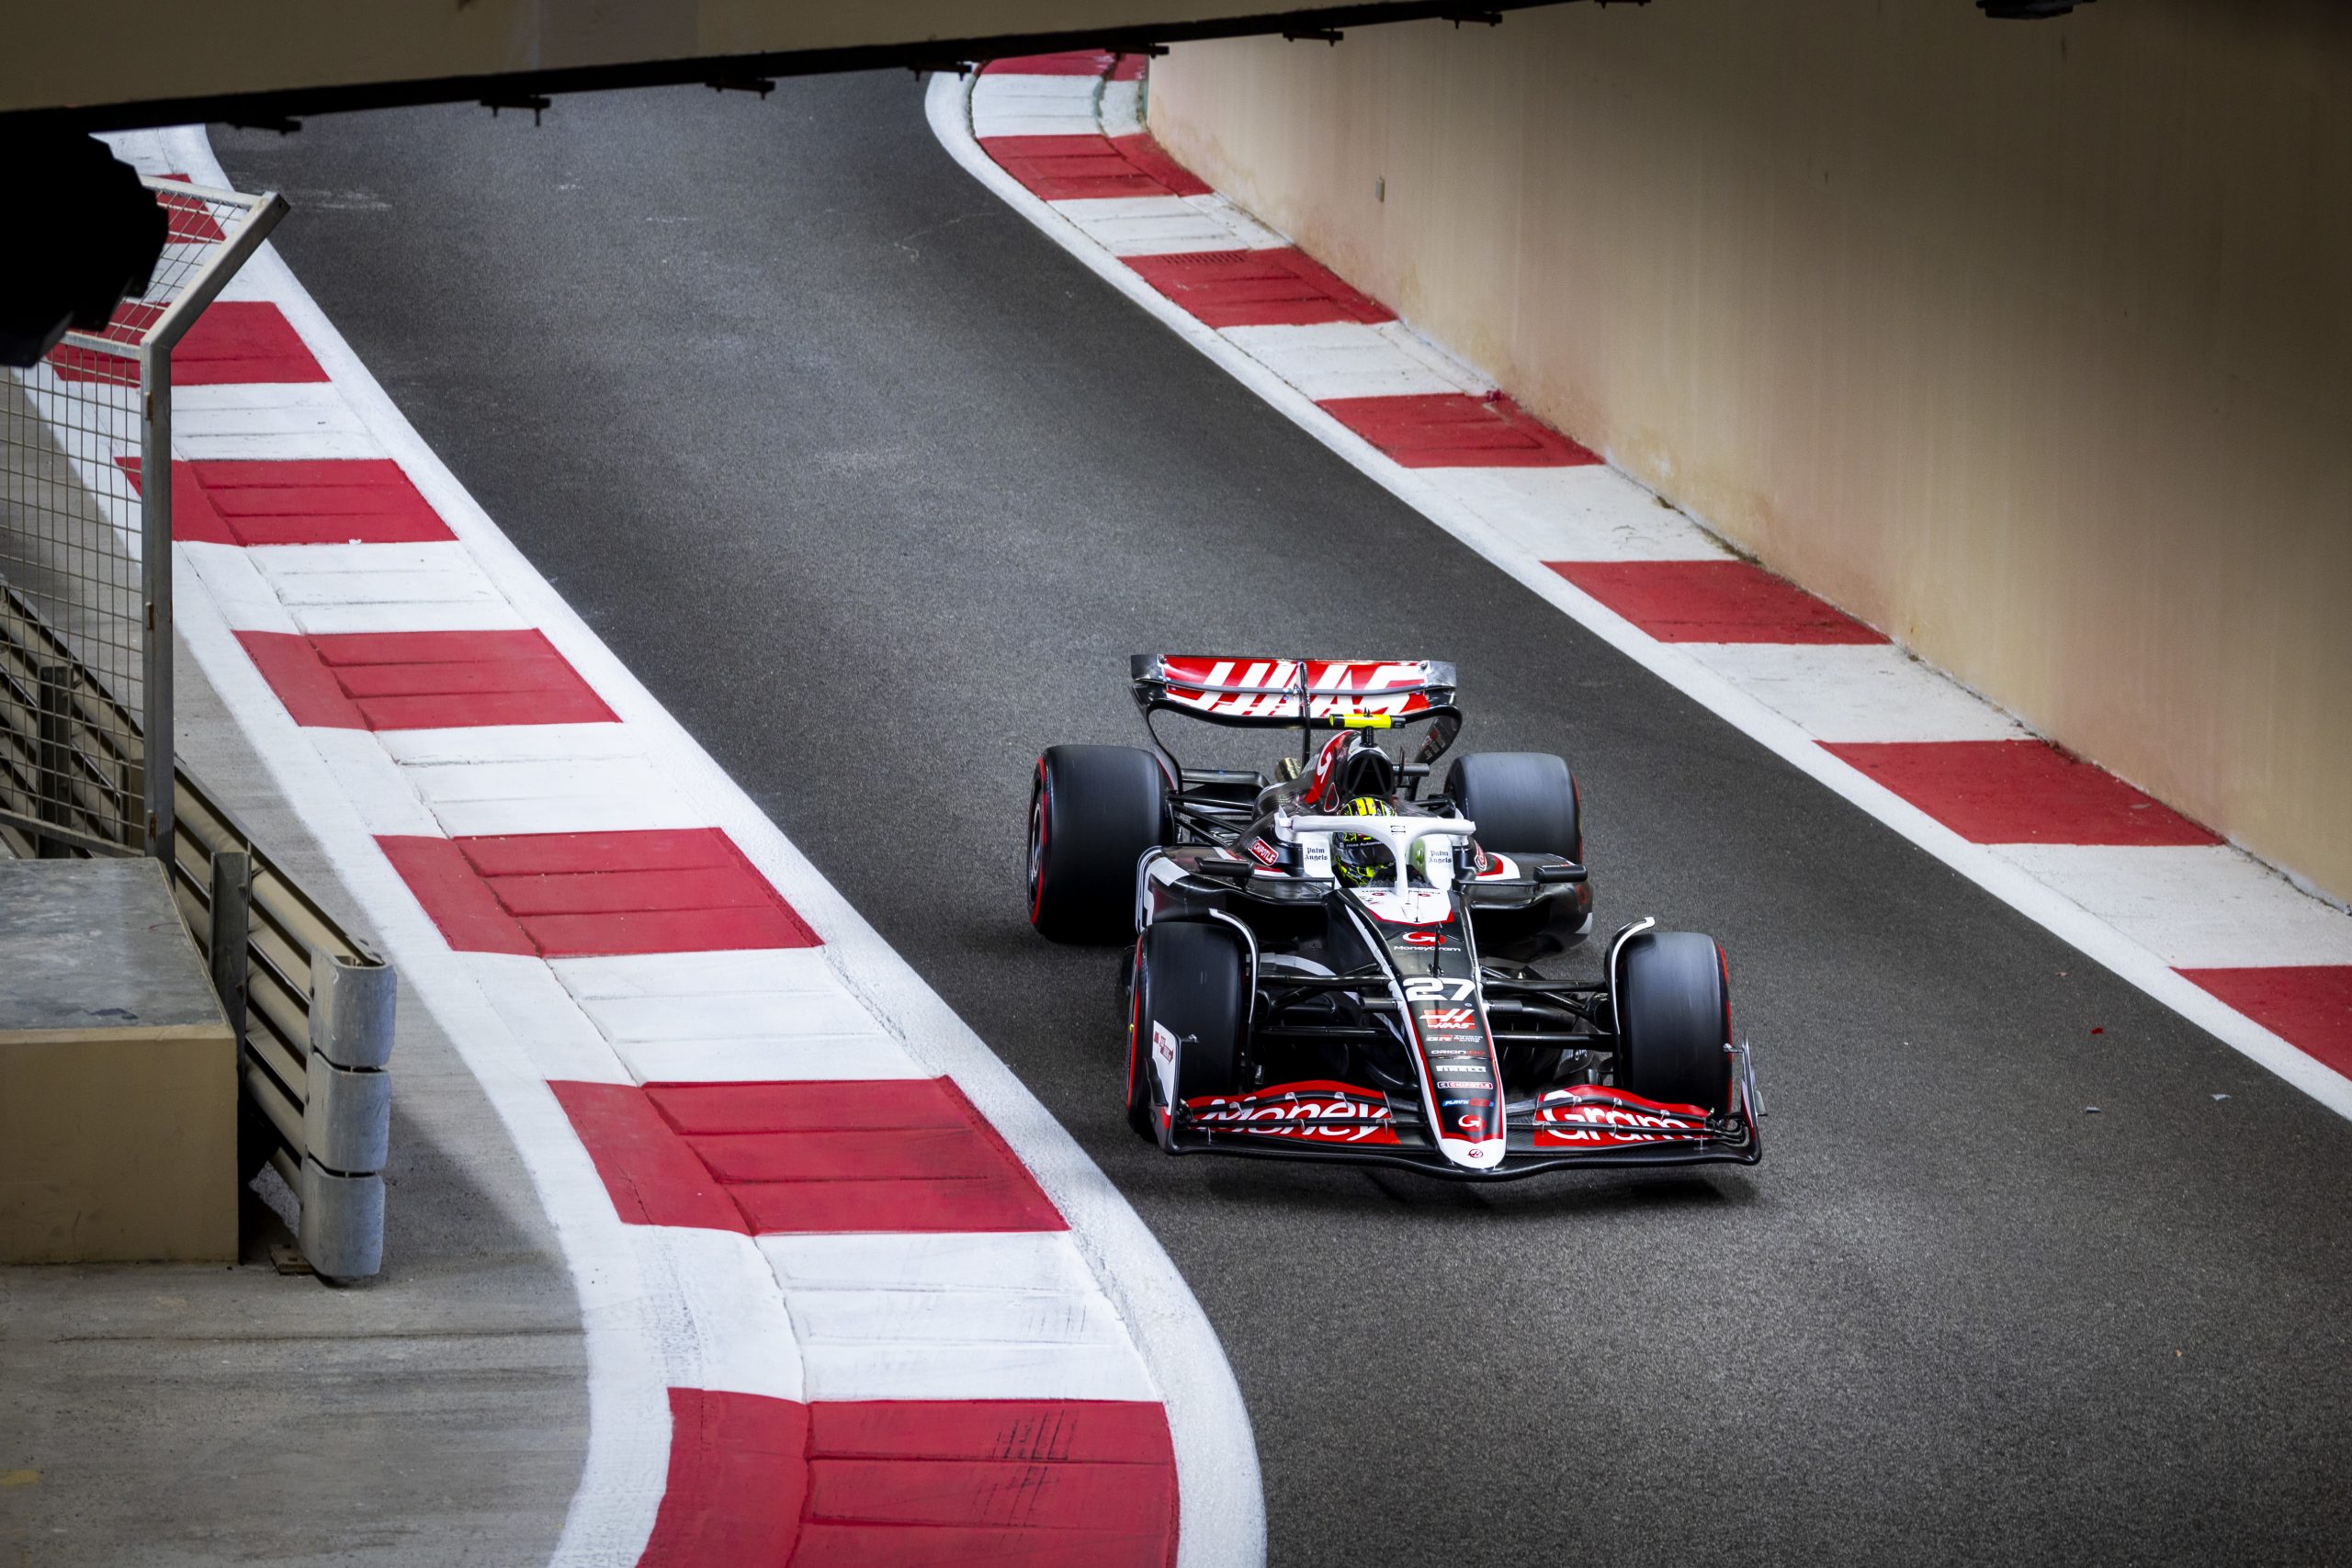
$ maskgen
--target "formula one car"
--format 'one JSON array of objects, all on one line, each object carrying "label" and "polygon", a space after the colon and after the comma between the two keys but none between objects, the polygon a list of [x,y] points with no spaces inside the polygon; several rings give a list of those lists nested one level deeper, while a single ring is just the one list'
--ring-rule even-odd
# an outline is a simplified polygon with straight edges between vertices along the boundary
[{"label": "formula one car", "polygon": [[[1713,939],[1638,920],[1613,934],[1598,980],[1548,979],[1530,966],[1583,942],[1592,923],[1577,784],[1565,761],[1546,753],[1473,753],[1453,761],[1437,794],[1423,788],[1462,727],[1451,663],[1137,655],[1132,690],[1152,746],[1055,745],[1038,760],[1030,810],[1026,891],[1035,929],[1059,942],[1135,943],[1126,966],[1126,1109],[1132,1126],[1172,1154],[1208,1152],[1379,1162],[1462,1179],[1510,1179],[1571,1166],[1758,1160],[1760,1139],[1752,1062],[1731,1031],[1726,963]],[[1183,766],[1154,724],[1166,714],[1232,728],[1298,730],[1301,749],[1274,773]],[[1383,750],[1374,735],[1426,726],[1412,759]]]}]

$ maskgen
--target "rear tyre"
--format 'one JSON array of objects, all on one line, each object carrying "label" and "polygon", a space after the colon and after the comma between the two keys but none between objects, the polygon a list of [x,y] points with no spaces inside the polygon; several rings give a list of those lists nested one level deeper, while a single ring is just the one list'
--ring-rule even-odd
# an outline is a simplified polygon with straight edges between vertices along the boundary
[{"label": "rear tyre", "polygon": [[1555,854],[1582,863],[1583,855],[1579,804],[1576,784],[1566,762],[1557,755],[1539,753],[1484,753],[1461,757],[1448,772],[1444,791],[1476,826],[1476,840],[1482,847],[1505,852]]},{"label": "rear tyre", "polygon": [[1050,747],[1039,760],[1033,786],[1027,860],[1027,892],[1032,926],[1051,939],[1074,943],[1122,942],[1134,933],[1136,863],[1144,852],[1165,841],[1169,780],[1154,754],[1133,747],[1080,745]]},{"label": "rear tyre", "polygon": [[1700,933],[1646,931],[1628,940],[1620,956],[1618,979],[1618,1086],[1646,1099],[1721,1111],[1728,1104],[1730,1022],[1726,967],[1720,949],[1712,938]]},{"label": "rear tyre", "polygon": [[1128,1091],[1128,1118],[1140,1133],[1153,1135],[1149,1087],[1158,1069],[1153,1055],[1155,1024],[1177,1039],[1176,1100],[1230,1092],[1236,1088],[1249,1006],[1246,954],[1239,940],[1229,931],[1210,922],[1179,920],[1156,924],[1146,931],[1139,944],[1135,1004],[1131,1017]]}]

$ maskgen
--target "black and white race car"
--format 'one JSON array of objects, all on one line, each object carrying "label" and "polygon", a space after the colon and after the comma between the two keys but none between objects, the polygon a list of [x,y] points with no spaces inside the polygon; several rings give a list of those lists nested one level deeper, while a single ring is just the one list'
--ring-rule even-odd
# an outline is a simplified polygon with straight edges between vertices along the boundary
[{"label": "black and white race car", "polygon": [[[1548,979],[1531,966],[1582,943],[1592,927],[1577,785],[1565,761],[1549,753],[1471,753],[1452,762],[1439,794],[1423,787],[1462,727],[1451,663],[1137,655],[1132,690],[1153,746],[1055,745],[1038,760],[1030,814],[1027,886],[1032,925],[1059,942],[1135,943],[1127,966],[1127,1113],[1134,1127],[1171,1153],[1211,1152],[1382,1162],[1458,1179],[1508,1179],[1572,1166],[1758,1160],[1760,1143],[1752,1064],[1731,1031],[1727,967],[1713,939],[1637,920],[1612,935],[1599,980]],[[1301,750],[1274,772],[1183,766],[1154,724],[1166,714],[1236,728],[1299,730]],[[1381,748],[1376,734],[1425,725],[1411,761]]]}]

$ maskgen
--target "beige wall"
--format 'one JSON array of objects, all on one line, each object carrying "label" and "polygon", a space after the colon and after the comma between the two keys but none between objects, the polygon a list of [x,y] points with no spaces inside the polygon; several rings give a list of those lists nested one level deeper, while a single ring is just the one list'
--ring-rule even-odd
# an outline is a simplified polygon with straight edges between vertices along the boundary
[{"label": "beige wall", "polygon": [[237,1044],[224,1017],[209,1025],[60,1032],[0,1031],[0,1262],[235,1261],[239,1246]]},{"label": "beige wall", "polygon": [[1178,156],[1552,420],[1762,559],[1895,637],[2050,735],[2340,897],[2352,890],[2352,11],[2326,0],[2109,0],[2060,22],[1989,23],[1962,0],[1663,0],[1645,7],[1577,6],[1510,15],[1497,29],[1426,23],[1353,30],[1338,47],[1258,39],[1181,46],[1153,68],[1149,120]]}]

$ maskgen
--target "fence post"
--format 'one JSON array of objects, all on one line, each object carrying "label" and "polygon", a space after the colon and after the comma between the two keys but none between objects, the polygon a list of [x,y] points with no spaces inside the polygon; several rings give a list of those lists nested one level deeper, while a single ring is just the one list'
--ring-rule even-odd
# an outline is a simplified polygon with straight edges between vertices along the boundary
[{"label": "fence post", "polygon": [[170,865],[173,860],[175,750],[171,428],[171,351],[187,318],[174,310],[175,330],[142,340],[139,353],[141,408],[141,597],[143,604],[141,759],[144,769],[143,833],[140,840],[146,852]]},{"label": "fence post", "polygon": [[390,1086],[387,1066],[392,1043],[396,987],[394,971],[381,964],[361,964],[314,950],[311,964],[311,992],[300,1221],[301,1249],[316,1273],[332,1280],[370,1277],[380,1268],[384,1211],[382,1168],[388,1156]]},{"label": "fence post", "polygon": [[[39,716],[39,746],[35,774],[35,810],[41,818],[62,827],[70,827],[70,798],[67,781],[71,762],[68,690],[73,672],[68,665],[55,664],[40,666],[37,672]],[[64,840],[43,835],[38,841],[37,859],[65,858],[71,853]]]}]

